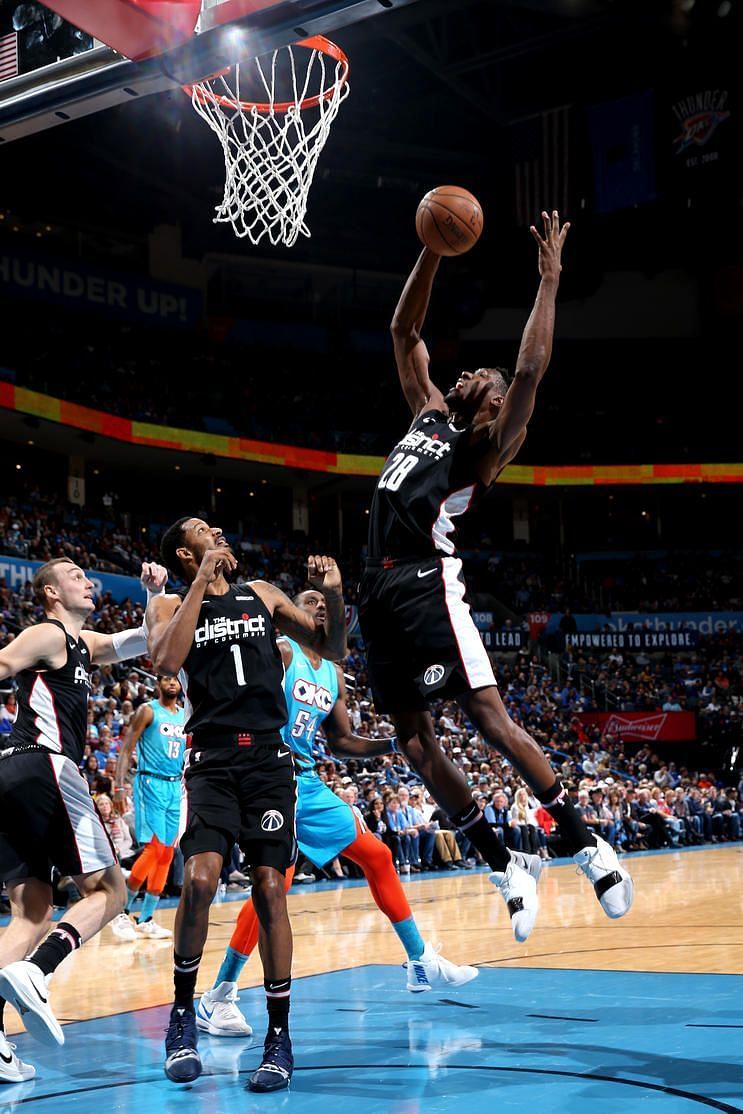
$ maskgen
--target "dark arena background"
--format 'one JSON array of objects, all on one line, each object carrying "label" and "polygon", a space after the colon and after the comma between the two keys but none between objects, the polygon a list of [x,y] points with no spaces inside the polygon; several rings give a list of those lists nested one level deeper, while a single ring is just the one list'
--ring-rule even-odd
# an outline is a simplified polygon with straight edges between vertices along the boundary
[{"label": "dark arena background", "polygon": [[[532,226],[545,208],[570,222],[557,303],[554,349],[523,447],[458,536],[472,610],[509,714],[539,742],[589,824],[612,842],[636,886],[629,915],[609,922],[550,824],[533,833],[543,859],[540,918],[526,944],[517,944],[486,864],[464,838],[455,865],[438,851],[397,864],[420,931],[452,961],[479,969],[468,985],[408,994],[403,952],[353,862],[303,863],[287,898],[294,935],[292,1022],[296,1067],[290,1090],[261,1096],[243,1090],[260,1057],[260,1038],[200,1038],[204,1074],[188,1087],[164,1078],[162,1039],[172,995],[172,939],[118,940],[108,925],[62,965],[50,988],[67,1043],[58,1050],[36,1044],[11,1006],[5,1031],[36,1075],[0,1085],[0,1111],[108,1111],[349,1110],[403,1114],[593,1108],[666,1114],[743,1110],[743,729],[743,577],[740,377],[743,312],[741,0],[273,0],[266,33],[260,3],[241,5],[232,43],[290,26],[333,38],[349,56],[349,90],[314,170],[305,219],[310,232],[290,247],[240,238],[213,218],[225,189],[223,152],[178,85],[206,73],[169,43],[105,100],[118,57],[88,28],[85,11],[138,7],[134,0],[46,6],[29,0],[0,0],[0,650],[42,616],[29,582],[41,563],[65,555],[84,568],[96,590],[90,626],[109,634],[142,623],[141,562],[158,560],[161,533],[184,514],[221,527],[238,557],[240,578],[269,580],[292,596],[305,585],[308,554],[333,554],[343,574],[350,653],[344,664],[350,721],[359,736],[385,738],[393,726],[374,706],[357,608],[372,494],[385,459],[411,421],[398,381],[388,326],[419,249],[414,220],[420,197],[440,184],[465,186],[482,204],[484,231],[472,251],[441,261],[423,331],[435,383],[447,390],[463,370],[513,366],[539,280]],[[131,785],[116,786],[116,759],[135,709],[157,691],[149,657],[93,671],[84,773],[95,796],[115,796],[112,835],[131,821]],[[509,808],[522,780],[451,700],[432,704],[437,737],[486,812],[501,791]],[[399,753],[363,760],[333,758],[321,731],[313,751],[322,779],[368,818],[375,799],[421,782]],[[252,879],[237,857],[216,894],[197,992],[209,990]],[[260,1034],[265,1006],[257,954],[240,975],[240,1009]],[[0,682],[0,748],[12,746],[17,694],[11,676]],[[171,931],[183,874],[177,854],[156,919]],[[79,897],[71,880],[54,877],[57,918]],[[86,82],[87,112],[72,109],[74,80]],[[204,58],[217,59],[216,33],[203,24]],[[163,55],[156,92],[141,91]],[[4,894],[0,933],[11,920]]]}]

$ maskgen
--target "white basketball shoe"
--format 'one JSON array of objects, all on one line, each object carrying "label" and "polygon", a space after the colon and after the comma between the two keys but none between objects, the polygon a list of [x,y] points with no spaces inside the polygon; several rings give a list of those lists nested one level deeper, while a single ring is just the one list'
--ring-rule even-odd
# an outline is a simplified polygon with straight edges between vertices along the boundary
[{"label": "white basketball shoe", "polygon": [[42,1043],[49,1045],[63,1045],[65,1040],[63,1031],[52,1011],[48,1001],[49,993],[46,977],[37,965],[27,960],[21,960],[12,963],[0,970],[0,995],[13,1005],[19,1013],[28,1032]]},{"label": "white basketball shoe", "polygon": [[152,919],[145,922],[140,922],[135,929],[135,936],[139,938],[158,940],[172,937],[172,932],[160,925]]},{"label": "white basketball shoe", "polygon": [[531,873],[524,869],[512,859],[505,870],[491,873],[490,880],[500,892],[508,908],[513,934],[517,942],[524,942],[528,937],[534,925],[539,907],[536,882]]},{"label": "white basketball shoe", "polygon": [[16,1054],[16,1046],[8,1041],[4,1033],[0,1029],[0,1084],[24,1082],[35,1077],[36,1071],[34,1066],[23,1062]]},{"label": "white basketball shoe", "polygon": [[239,1000],[236,983],[224,981],[211,990],[202,994],[196,1010],[196,1021],[199,1029],[213,1036],[222,1037],[247,1037],[252,1035],[253,1030],[238,1007]]},{"label": "white basketball shoe", "polygon": [[137,932],[135,926],[127,913],[123,911],[112,919],[110,923],[111,930],[115,938],[121,942],[130,942],[137,939]]},{"label": "white basketball shoe", "polygon": [[407,990],[415,994],[431,990],[434,984],[441,982],[454,987],[461,986],[477,977],[479,972],[476,967],[465,965],[457,965],[440,955],[439,950],[430,943],[426,943],[420,959],[407,961]]},{"label": "white basketball shoe", "polygon": [[514,862],[533,877],[534,881],[538,883],[543,869],[547,864],[547,860],[543,860],[540,856],[514,850],[508,850],[513,863]]},{"label": "white basketball shoe", "polygon": [[612,919],[619,918],[628,912],[632,905],[634,894],[633,882],[629,873],[620,863],[615,852],[605,840],[596,836],[597,847],[586,847],[572,857],[575,862],[593,885],[597,897],[607,916]]}]

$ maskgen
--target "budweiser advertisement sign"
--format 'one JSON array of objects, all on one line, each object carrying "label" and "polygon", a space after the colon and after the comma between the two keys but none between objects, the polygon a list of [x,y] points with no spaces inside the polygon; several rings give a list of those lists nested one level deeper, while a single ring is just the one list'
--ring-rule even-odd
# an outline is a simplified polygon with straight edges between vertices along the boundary
[{"label": "budweiser advertisement sign", "polygon": [[579,714],[579,718],[585,726],[597,726],[604,733],[635,741],[690,741],[696,739],[696,718],[693,712],[686,711],[650,712],[620,712],[616,713],[588,712]]}]

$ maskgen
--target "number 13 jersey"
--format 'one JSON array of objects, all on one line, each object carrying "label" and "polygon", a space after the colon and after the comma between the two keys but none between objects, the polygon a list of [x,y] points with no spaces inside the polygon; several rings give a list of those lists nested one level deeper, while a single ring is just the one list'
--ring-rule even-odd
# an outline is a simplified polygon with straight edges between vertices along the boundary
[{"label": "number 13 jersey", "polygon": [[230,586],[224,595],[204,595],[192,643],[181,673],[181,679],[188,702],[186,732],[193,734],[200,731],[268,732],[281,730],[288,718],[282,684],[284,672],[271,614],[249,582]]},{"label": "number 13 jersey", "polygon": [[443,411],[431,410],[417,417],[406,434],[396,445],[387,459],[378,481],[370,511],[368,557],[372,560],[430,557],[435,554],[453,556],[455,552],[454,536],[456,529],[455,518],[464,514],[486,489],[477,474],[477,454],[472,452],[469,435],[472,428],[456,429]]}]

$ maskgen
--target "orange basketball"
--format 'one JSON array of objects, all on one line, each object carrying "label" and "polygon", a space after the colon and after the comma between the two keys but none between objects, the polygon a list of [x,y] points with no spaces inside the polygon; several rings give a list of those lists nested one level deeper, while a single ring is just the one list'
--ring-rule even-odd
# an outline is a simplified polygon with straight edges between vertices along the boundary
[{"label": "orange basketball", "polygon": [[458,186],[440,186],[429,191],[420,202],[416,215],[416,230],[419,238],[430,250],[439,255],[450,256],[461,254],[471,249],[480,237],[483,226],[483,216],[480,204],[470,192]]}]

